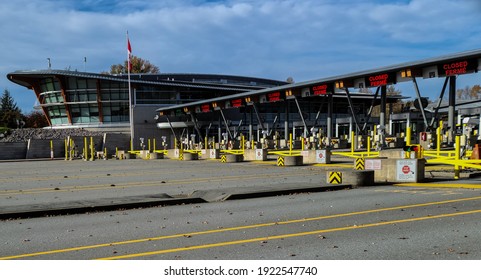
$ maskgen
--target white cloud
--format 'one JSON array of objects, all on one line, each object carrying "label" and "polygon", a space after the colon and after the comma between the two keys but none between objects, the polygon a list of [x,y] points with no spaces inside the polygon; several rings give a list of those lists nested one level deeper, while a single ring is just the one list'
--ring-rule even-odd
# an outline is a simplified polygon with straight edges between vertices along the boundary
[{"label": "white cloud", "polygon": [[186,0],[152,1],[128,0],[66,0],[62,1],[46,0],[35,1],[18,0],[14,1],[1,1],[0,8],[3,48],[0,70],[0,87],[23,93],[14,97],[20,103],[19,98],[26,99],[25,110],[32,104],[33,94],[22,88],[14,85],[5,78],[6,73],[17,70],[47,68],[46,58],[51,57],[53,68],[64,69],[68,67],[83,71],[83,56],[88,58],[87,71],[98,72],[108,70],[110,65],[122,62],[126,58],[125,31],[129,31],[134,54],[149,60],[165,72],[191,72],[236,74],[281,79],[293,76],[296,81],[325,77],[476,48],[480,47],[481,20],[478,15],[481,8],[479,1],[422,0],[396,1],[366,0],[362,1],[268,0],[264,1],[244,0],[216,1]]}]

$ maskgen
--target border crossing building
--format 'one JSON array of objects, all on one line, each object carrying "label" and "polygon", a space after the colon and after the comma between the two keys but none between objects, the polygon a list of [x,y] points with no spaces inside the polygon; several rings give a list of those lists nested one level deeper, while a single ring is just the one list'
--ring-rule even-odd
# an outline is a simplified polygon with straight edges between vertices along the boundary
[{"label": "border crossing building", "polygon": [[[456,100],[456,78],[460,75],[477,73],[481,65],[481,49],[454,54],[298,83],[290,83],[267,79],[225,75],[193,74],[132,74],[130,91],[127,75],[107,75],[57,70],[17,71],[7,74],[9,80],[34,91],[39,107],[43,111],[52,129],[69,128],[79,128],[129,134],[134,141],[133,146],[136,150],[141,139],[164,138],[167,146],[171,148],[176,140],[204,143],[204,139],[217,143],[223,141],[238,140],[240,134],[246,136],[246,141],[257,141],[268,138],[284,139],[284,145],[290,134],[307,138],[325,136],[328,147],[332,144],[331,139],[340,138],[352,131],[362,135],[379,125],[380,130],[385,130],[389,118],[386,114],[386,105],[398,101],[404,97],[387,95],[386,86],[404,82],[413,82],[417,101],[421,105],[422,96],[417,84],[418,79],[444,78],[445,82],[440,94],[441,101],[446,91],[448,96],[448,120],[446,124],[451,142],[456,126],[455,114]],[[435,122],[429,122],[428,118],[436,119],[437,111],[429,117],[422,106],[418,106],[424,131],[432,129]],[[371,118],[372,107],[381,105],[379,119]],[[133,112],[131,120],[129,111]],[[382,131],[389,134],[393,131]]]},{"label": "border crossing building", "polygon": [[50,128],[54,129],[71,128],[80,128],[118,133],[130,134],[129,105],[130,99],[132,103],[133,119],[133,131],[137,138],[160,138],[155,119],[156,110],[163,107],[182,104],[254,90],[262,89],[288,84],[285,82],[267,79],[228,75],[198,74],[130,74],[132,98],[129,99],[128,75],[108,75],[58,70],[35,70],[33,71],[17,71],[7,74],[8,80],[32,90],[37,100],[36,108],[41,110],[46,117]]}]

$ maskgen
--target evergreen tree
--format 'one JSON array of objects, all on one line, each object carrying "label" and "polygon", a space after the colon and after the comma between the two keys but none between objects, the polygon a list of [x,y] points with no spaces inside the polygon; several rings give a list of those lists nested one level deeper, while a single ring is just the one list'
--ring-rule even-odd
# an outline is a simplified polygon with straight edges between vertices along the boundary
[{"label": "evergreen tree", "polygon": [[21,111],[18,107],[16,103],[13,99],[9,91],[5,89],[3,94],[0,99],[0,125],[10,128],[16,128],[19,126],[19,122],[21,118]]}]

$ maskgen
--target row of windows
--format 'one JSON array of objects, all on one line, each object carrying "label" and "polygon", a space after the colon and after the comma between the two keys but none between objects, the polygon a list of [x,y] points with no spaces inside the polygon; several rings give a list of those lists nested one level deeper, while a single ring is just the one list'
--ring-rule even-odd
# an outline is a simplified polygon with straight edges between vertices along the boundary
[{"label": "row of windows", "polygon": [[[72,123],[100,123],[100,118],[99,109],[97,104],[76,104],[69,106],[71,114]],[[115,103],[109,103],[109,105],[105,105],[102,107],[103,123],[118,122],[129,122],[129,110],[128,103],[123,103],[117,102]],[[52,123],[52,125],[65,124],[69,124],[65,106],[53,106],[47,108],[47,112]]]},{"label": "row of windows", "polygon": [[[56,78],[45,78],[41,80],[40,87],[42,92],[41,95],[44,96],[44,104],[61,103],[66,102],[80,102],[97,101],[97,93],[100,89],[100,101],[116,101],[129,99],[128,84],[124,82],[120,82],[103,80],[99,80],[99,89],[97,89],[97,80],[84,78],[68,77],[65,81],[66,88],[65,92],[67,101],[63,99],[61,92],[61,84]],[[138,86],[135,90],[137,104],[157,104],[161,105],[172,104],[178,104],[179,100],[192,102],[197,100],[217,97],[223,95],[220,91],[198,91],[187,89],[181,92],[171,87],[161,88],[149,85],[136,85]]]}]

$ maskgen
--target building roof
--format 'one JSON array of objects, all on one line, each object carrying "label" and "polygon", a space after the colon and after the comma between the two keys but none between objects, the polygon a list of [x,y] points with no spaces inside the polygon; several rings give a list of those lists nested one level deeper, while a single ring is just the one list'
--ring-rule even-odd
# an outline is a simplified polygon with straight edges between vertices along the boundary
[{"label": "building roof", "polygon": [[[271,86],[286,84],[286,82],[259,78],[248,77],[229,75],[205,74],[171,73],[164,73],[160,74],[131,74],[131,83],[136,84],[147,84],[163,86],[183,87],[207,89],[212,89],[230,91],[245,91],[262,89]],[[66,76],[93,79],[97,79],[122,82],[128,83],[128,75],[117,75],[101,74],[62,70],[28,70],[26,71],[17,71],[7,74],[7,78],[11,81],[22,86],[28,87],[31,85],[22,78],[32,78],[50,76]],[[210,78],[209,82],[205,81]],[[220,82],[215,82],[216,79]]]}]

